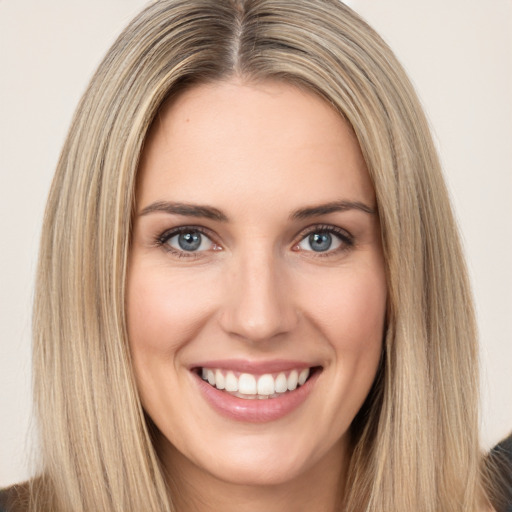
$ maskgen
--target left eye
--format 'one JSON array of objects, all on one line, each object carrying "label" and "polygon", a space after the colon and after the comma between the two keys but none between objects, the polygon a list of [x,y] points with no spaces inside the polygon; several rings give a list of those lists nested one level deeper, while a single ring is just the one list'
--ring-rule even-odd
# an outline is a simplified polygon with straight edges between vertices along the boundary
[{"label": "left eye", "polygon": [[165,242],[169,246],[177,251],[194,252],[209,250],[213,248],[214,244],[206,235],[197,230],[190,229],[170,236]]},{"label": "left eye", "polygon": [[340,235],[327,231],[317,231],[309,234],[299,242],[298,246],[301,250],[317,252],[325,252],[338,249],[343,244]]}]

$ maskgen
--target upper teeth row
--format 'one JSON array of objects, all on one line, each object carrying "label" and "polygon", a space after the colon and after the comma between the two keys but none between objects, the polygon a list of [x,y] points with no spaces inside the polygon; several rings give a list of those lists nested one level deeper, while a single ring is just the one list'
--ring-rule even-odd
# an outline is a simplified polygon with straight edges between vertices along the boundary
[{"label": "upper teeth row", "polygon": [[218,389],[248,395],[272,395],[276,393],[282,393],[295,390],[298,385],[303,385],[309,376],[310,372],[309,368],[301,370],[292,370],[287,377],[283,371],[275,376],[268,374],[257,376],[247,373],[243,373],[238,377],[231,371],[224,373],[219,369],[210,369],[202,368],[202,378]]}]

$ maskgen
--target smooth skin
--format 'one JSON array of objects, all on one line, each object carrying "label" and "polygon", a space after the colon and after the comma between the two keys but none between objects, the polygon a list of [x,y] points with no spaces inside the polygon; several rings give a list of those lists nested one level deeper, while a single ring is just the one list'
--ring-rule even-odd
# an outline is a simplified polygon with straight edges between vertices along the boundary
[{"label": "smooth skin", "polygon": [[[347,123],[321,98],[290,85],[276,82],[250,83],[235,79],[192,87],[163,106],[147,138],[139,171],[127,295],[128,333],[142,406],[159,429],[157,449],[165,467],[173,476],[172,487],[180,488],[175,500],[179,512],[215,510],[243,512],[334,511],[341,498],[350,451],[348,429],[371,387],[379,364],[384,333],[387,287],[375,195],[357,140]],[[295,360],[322,368],[305,402],[284,417],[264,423],[241,422],[220,414],[203,398],[191,367],[200,362],[232,358],[254,361]]]}]

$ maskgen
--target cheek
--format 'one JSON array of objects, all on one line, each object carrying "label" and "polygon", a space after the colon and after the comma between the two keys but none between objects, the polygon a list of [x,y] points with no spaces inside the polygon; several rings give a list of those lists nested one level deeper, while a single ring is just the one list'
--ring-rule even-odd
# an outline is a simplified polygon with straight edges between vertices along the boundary
[{"label": "cheek", "polygon": [[346,431],[360,408],[369,392],[376,375],[382,351],[385,324],[387,289],[383,272],[362,272],[344,276],[338,280],[333,278],[325,288],[325,292],[318,303],[316,311],[317,316],[315,321],[323,336],[328,341],[333,357],[333,392],[332,401],[327,405],[328,409],[338,411],[333,418],[333,431]]},{"label": "cheek", "polygon": [[134,259],[131,263],[128,276],[127,297],[127,329],[135,376],[141,401],[144,408],[157,424],[162,423],[162,416],[176,417],[185,406],[179,394],[173,396],[171,401],[168,389],[178,389],[183,375],[183,369],[180,360],[182,350],[197,334],[203,326],[209,310],[208,304],[212,302],[205,290],[201,293],[200,282],[186,278],[185,273],[171,271],[160,263],[146,262]]},{"label": "cheek", "polygon": [[203,290],[198,289],[197,280],[190,280],[185,274],[175,273],[171,274],[160,267],[138,266],[134,264],[129,275],[127,296],[128,334],[133,353],[146,351],[151,352],[165,352],[171,354],[175,352],[200,329],[208,310],[208,305],[212,301]]},{"label": "cheek", "polygon": [[318,293],[315,301],[310,303],[310,311],[311,319],[330,347],[333,378],[332,391],[332,400],[327,407],[340,411],[335,420],[341,422],[342,429],[346,429],[361,406],[369,391],[374,380],[381,356],[385,324],[387,289],[384,270],[381,265],[364,266],[356,268],[339,268],[327,279],[323,280],[322,293]]},{"label": "cheek", "polygon": [[322,286],[317,286],[318,293],[315,294],[315,299],[310,302],[309,310],[314,322],[328,340],[334,349],[357,353],[363,352],[376,344],[380,346],[383,335],[385,321],[387,290],[384,274],[379,268],[369,270],[364,269],[357,271],[349,271],[341,269],[322,281]]}]

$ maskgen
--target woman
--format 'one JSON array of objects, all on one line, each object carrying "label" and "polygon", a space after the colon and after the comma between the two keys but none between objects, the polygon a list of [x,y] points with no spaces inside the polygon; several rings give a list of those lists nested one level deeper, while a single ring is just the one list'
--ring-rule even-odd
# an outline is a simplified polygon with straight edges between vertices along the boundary
[{"label": "woman", "polygon": [[428,127],[411,85],[388,47],[360,18],[336,0],[266,1],[171,1],[153,3],[130,24],[104,59],[81,102],[62,154],[50,195],[43,231],[34,320],[34,378],[43,453],[41,476],[20,490],[19,505],[29,510],[301,510],[484,510],[486,506],[478,442],[476,334],[468,283],[453,218]]}]

